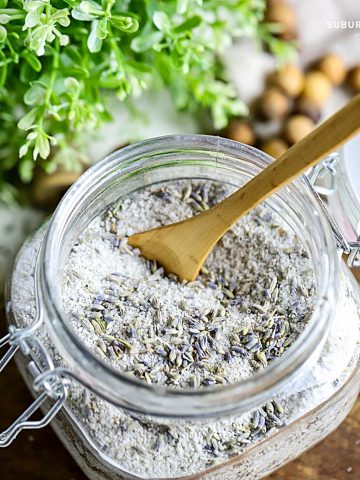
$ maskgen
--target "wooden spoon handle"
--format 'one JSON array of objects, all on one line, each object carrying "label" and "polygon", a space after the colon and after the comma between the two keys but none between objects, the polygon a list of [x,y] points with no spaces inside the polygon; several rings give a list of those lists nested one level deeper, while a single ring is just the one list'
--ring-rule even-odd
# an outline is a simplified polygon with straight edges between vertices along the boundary
[{"label": "wooden spoon handle", "polygon": [[321,124],[309,135],[294,145],[284,154],[224,201],[216,206],[217,217],[225,231],[225,225],[228,229],[233,223],[262,201],[297,177],[337,148],[353,135],[360,130],[360,93],[350,101],[347,105]]}]

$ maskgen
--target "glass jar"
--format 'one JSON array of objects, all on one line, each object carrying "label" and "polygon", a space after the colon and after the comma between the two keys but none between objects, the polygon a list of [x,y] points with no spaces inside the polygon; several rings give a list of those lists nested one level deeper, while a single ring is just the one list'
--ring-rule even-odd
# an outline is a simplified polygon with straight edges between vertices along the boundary
[{"label": "glass jar", "polygon": [[[238,187],[255,175],[271,161],[270,157],[251,147],[217,137],[197,135],[177,135],[151,139],[122,149],[92,167],[75,183],[62,200],[50,221],[25,243],[17,257],[8,291],[7,311],[9,322],[9,334],[1,341],[0,346],[9,345],[1,364],[2,369],[17,351],[16,362],[36,400],[9,429],[0,434],[0,446],[8,446],[22,428],[40,428],[51,421],[57,434],[90,479],[198,478],[227,480],[261,478],[297,456],[321,440],[343,420],[356,400],[360,387],[360,346],[359,288],[346,264],[339,260],[339,247],[344,244],[306,175],[269,198],[267,204],[299,237],[311,259],[316,280],[316,300],[311,318],[304,332],[288,350],[265,369],[240,383],[179,390],[148,384],[113,369],[88,349],[75,333],[62,309],[61,281],[64,268],[72,247],[89,222],[115,200],[140,188],[161,182],[190,178],[220,181]],[[224,426],[228,429],[241,418],[250,418],[256,434],[249,440],[243,436],[236,445],[230,443],[212,461],[202,465],[195,462],[197,445],[184,445],[183,433],[207,427],[220,441]],[[150,425],[155,432],[172,432],[174,445],[167,446],[167,455],[175,459],[179,448],[189,449],[188,464],[175,466],[156,448],[151,454],[143,447],[140,437],[130,457],[140,457],[138,470],[131,468],[131,458],[123,456],[120,442],[115,456],[109,446],[122,439],[123,446],[133,422]],[[282,414],[282,418],[269,431],[259,417]],[[87,417],[85,406],[90,402],[100,415]],[[41,420],[31,421],[31,414],[40,407],[45,415]]]}]

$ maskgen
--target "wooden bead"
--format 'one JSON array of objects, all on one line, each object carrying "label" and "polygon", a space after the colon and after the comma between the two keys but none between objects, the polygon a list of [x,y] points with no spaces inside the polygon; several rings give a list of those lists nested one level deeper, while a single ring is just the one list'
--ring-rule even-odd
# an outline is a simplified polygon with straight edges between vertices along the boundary
[{"label": "wooden bead", "polygon": [[294,112],[295,113],[304,115],[310,118],[314,123],[318,123],[321,117],[321,112],[319,107],[315,104],[306,99],[307,98],[300,97],[297,101],[295,105]]},{"label": "wooden bead", "polygon": [[306,74],[303,95],[304,98],[310,102],[318,106],[322,106],[328,98],[331,92],[332,86],[330,81],[326,75],[322,72],[318,71],[313,71]]},{"label": "wooden bead", "polygon": [[292,7],[285,3],[277,3],[270,6],[267,12],[266,17],[266,21],[270,23],[274,23],[279,24],[282,28],[281,34],[285,35],[296,31],[296,17],[294,11]]},{"label": "wooden bead", "polygon": [[303,138],[313,130],[315,126],[314,122],[308,117],[304,115],[293,115],[288,118],[286,122],[284,131],[286,139],[292,144],[296,143]]},{"label": "wooden bead", "polygon": [[290,32],[285,32],[278,34],[279,38],[287,42],[292,42],[298,39],[298,33],[295,31],[288,31]]},{"label": "wooden bead", "polygon": [[81,174],[81,171],[77,172],[65,170],[63,167],[59,167],[53,174],[47,174],[42,171],[38,171],[36,174],[33,185],[33,190],[35,201],[40,205],[46,208],[54,206],[60,199],[65,192],[78,178]]},{"label": "wooden bead", "polygon": [[265,141],[260,147],[262,151],[263,151],[274,158],[279,158],[280,156],[286,152],[289,147],[289,146],[283,139],[279,138],[276,138]]},{"label": "wooden bead", "polygon": [[319,62],[318,69],[327,76],[331,83],[336,86],[341,84],[345,79],[347,71],[346,66],[342,58],[338,55],[334,53],[329,53]]},{"label": "wooden bead", "polygon": [[296,97],[302,92],[304,85],[304,75],[302,71],[296,66],[291,64],[287,64],[278,70],[272,77],[271,82],[272,83],[282,89],[285,93],[291,97]]},{"label": "wooden bead", "polygon": [[266,90],[261,98],[260,107],[261,105],[261,111],[266,118],[271,119],[280,119],[284,117],[289,113],[290,109],[290,102],[287,96],[279,89],[275,87],[271,87]]},{"label": "wooden bead", "polygon": [[350,72],[349,79],[349,83],[350,87],[356,91],[356,92],[360,92],[360,65],[356,67]]},{"label": "wooden bead", "polygon": [[267,4],[268,8],[270,8],[276,5],[282,4],[282,5],[286,3],[286,0],[267,0]]},{"label": "wooden bead", "polygon": [[253,129],[249,123],[243,120],[237,119],[233,119],[230,124],[225,133],[227,137],[233,140],[250,145],[255,145],[256,137]]}]

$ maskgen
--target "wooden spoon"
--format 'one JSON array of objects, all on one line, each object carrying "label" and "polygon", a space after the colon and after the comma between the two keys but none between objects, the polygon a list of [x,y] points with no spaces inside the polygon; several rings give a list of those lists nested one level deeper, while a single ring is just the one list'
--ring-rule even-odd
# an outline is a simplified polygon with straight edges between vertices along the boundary
[{"label": "wooden spoon", "polygon": [[194,280],[197,276],[202,265],[207,256],[217,242],[233,224],[258,204],[329,154],[360,130],[360,94],[354,98],[343,108],[320,125],[311,133],[293,146],[285,153],[225,200],[208,210],[189,219],[133,235],[128,240],[130,245],[139,248],[144,257],[157,260],[168,272],[176,274],[180,280]]}]

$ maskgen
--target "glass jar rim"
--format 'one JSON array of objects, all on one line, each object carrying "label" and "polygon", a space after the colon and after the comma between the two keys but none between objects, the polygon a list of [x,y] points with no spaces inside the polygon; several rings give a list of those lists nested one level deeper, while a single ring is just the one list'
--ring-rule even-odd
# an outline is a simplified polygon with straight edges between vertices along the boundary
[{"label": "glass jar rim", "polygon": [[311,318],[304,332],[288,350],[266,368],[242,382],[196,389],[175,389],[143,382],[111,367],[87,348],[67,321],[62,306],[61,289],[57,282],[58,255],[60,242],[71,213],[83,203],[94,181],[106,184],[115,169],[121,167],[123,173],[144,161],[149,168],[149,160],[155,151],[159,156],[168,152],[206,151],[217,162],[221,155],[232,161],[253,160],[261,169],[272,161],[271,157],[252,147],[219,137],[204,135],[171,135],[150,139],[131,145],[113,153],[87,170],[67,192],[52,217],[41,248],[38,288],[46,321],[55,344],[70,367],[70,374],[98,395],[123,408],[138,412],[167,417],[193,417],[225,414],[237,411],[249,411],[268,399],[306,366],[315,351],[320,351],[326,339],[337,301],[337,291],[335,284],[339,269],[335,243],[331,228],[315,196],[304,180],[297,180],[285,188],[295,196],[299,191],[306,201],[303,207],[312,213],[319,232],[319,248],[323,255],[321,282],[317,286],[317,297]]}]

